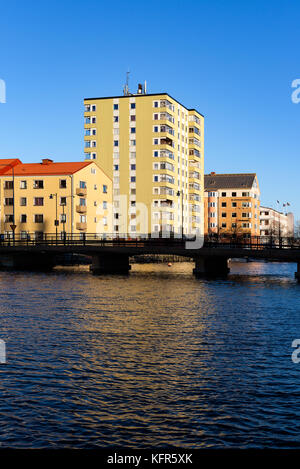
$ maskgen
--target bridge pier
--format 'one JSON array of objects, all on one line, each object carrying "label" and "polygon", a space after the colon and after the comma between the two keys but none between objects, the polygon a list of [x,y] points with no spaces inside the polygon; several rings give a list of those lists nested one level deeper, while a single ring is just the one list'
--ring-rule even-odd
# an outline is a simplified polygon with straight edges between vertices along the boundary
[{"label": "bridge pier", "polygon": [[194,258],[195,263],[195,267],[193,270],[194,275],[197,277],[225,277],[231,271],[228,267],[228,259],[225,257],[211,257],[207,258],[203,257],[198,257],[198,256]]},{"label": "bridge pier", "polygon": [[8,254],[0,256],[0,270],[17,270],[40,271],[48,271],[53,268],[55,264],[55,260],[53,255],[39,252],[40,253],[18,253]]},{"label": "bridge pier", "polygon": [[295,272],[295,277],[298,281],[299,283],[300,281],[300,261],[298,261],[297,264],[297,272]]},{"label": "bridge pier", "polygon": [[92,264],[90,270],[95,274],[127,274],[131,268],[129,261],[129,256],[125,254],[121,254],[96,254],[92,256]]}]

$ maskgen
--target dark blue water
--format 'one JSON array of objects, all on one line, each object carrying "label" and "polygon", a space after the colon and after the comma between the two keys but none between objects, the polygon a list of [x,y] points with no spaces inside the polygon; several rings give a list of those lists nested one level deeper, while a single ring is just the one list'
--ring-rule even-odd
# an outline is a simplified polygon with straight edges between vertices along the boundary
[{"label": "dark blue water", "polygon": [[172,445],[191,448],[205,448],[300,447],[300,366],[291,361],[293,339],[300,338],[300,285],[293,279],[295,264],[234,264],[229,280],[197,280],[191,275],[192,264],[175,264],[171,268],[161,265],[136,265],[129,277],[94,277],[87,272],[58,271],[49,274],[19,273],[0,273],[1,300],[0,319],[0,338],[7,341],[7,363],[0,365],[0,446],[5,447],[38,448],[83,448],[121,446],[134,448]]}]

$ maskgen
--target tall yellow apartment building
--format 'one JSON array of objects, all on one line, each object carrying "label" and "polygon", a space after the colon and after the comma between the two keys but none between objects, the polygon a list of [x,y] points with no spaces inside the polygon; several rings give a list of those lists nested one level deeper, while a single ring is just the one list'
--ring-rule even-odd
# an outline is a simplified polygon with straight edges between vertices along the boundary
[{"label": "tall yellow apartment building", "polygon": [[129,94],[126,90],[123,96],[84,99],[85,158],[95,162],[113,180],[113,200],[114,208],[113,229],[115,234],[128,233],[132,235],[139,234],[155,234],[164,233],[177,235],[204,232],[204,116],[194,109],[188,109],[167,93],[147,94],[140,84],[137,94]]},{"label": "tall yellow apartment building", "polygon": [[7,237],[13,237],[13,232],[25,239],[29,237],[40,238],[47,234],[58,234],[61,238],[65,233],[81,236],[85,233],[111,233],[112,227],[112,181],[94,162],[62,162],[55,163],[50,159],[44,158],[41,163],[32,163],[24,164],[18,159],[0,159],[0,232]]},{"label": "tall yellow apartment building", "polygon": [[257,177],[255,173],[245,174],[217,174],[213,172],[205,176],[205,234],[217,234],[242,235],[246,237],[260,235],[260,191]]}]

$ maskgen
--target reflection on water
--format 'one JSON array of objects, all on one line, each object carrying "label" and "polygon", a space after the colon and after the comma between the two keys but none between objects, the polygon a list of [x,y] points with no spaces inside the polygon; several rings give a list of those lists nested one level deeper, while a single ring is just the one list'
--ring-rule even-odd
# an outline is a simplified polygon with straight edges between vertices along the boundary
[{"label": "reflection on water", "polygon": [[175,446],[199,448],[204,447],[297,447],[300,443],[300,397],[299,392],[300,366],[291,362],[291,341],[300,336],[300,287],[293,278],[296,265],[288,264],[234,263],[228,280],[199,280],[192,276],[193,263],[179,263],[169,267],[165,265],[134,265],[129,277],[115,276],[94,277],[83,271],[58,270],[50,274],[0,273],[1,300],[0,319],[0,338],[7,341],[7,365],[0,365],[0,444],[4,447],[107,447],[111,446],[144,447]]}]

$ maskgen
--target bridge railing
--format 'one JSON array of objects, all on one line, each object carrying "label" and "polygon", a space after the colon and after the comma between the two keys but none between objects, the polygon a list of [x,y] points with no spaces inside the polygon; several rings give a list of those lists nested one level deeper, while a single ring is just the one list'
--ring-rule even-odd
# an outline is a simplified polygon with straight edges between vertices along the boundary
[{"label": "bridge railing", "polygon": [[[140,247],[152,245],[155,246],[168,246],[184,248],[187,240],[191,241],[195,239],[194,235],[184,235],[183,238],[174,236],[164,237],[162,235],[156,236],[151,236],[151,234],[131,235],[127,233],[122,234],[76,233],[66,233],[56,236],[56,233],[48,233],[38,234],[34,233],[22,234],[16,233],[14,237],[0,234],[0,247],[27,246],[86,246],[90,245],[107,246],[125,246]],[[204,246],[212,248],[218,247],[231,248],[239,248],[255,250],[280,249],[300,249],[300,239],[291,237],[254,236],[250,237],[246,236],[213,235],[205,236]]]}]

